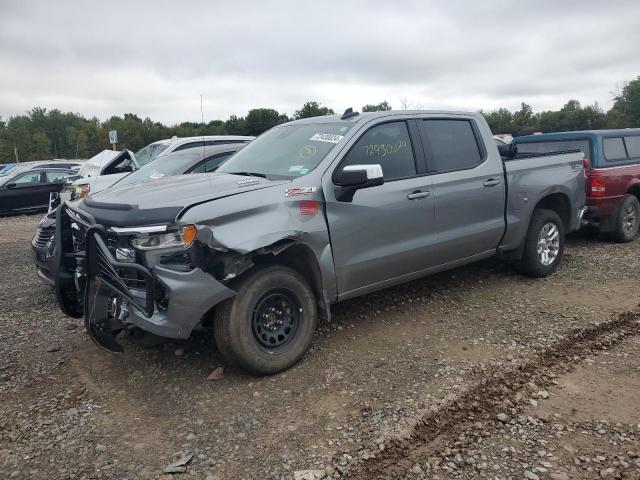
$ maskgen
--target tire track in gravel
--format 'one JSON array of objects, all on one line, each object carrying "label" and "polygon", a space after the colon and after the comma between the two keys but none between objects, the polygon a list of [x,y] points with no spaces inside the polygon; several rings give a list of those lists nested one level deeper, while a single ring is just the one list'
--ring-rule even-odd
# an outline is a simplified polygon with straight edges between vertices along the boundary
[{"label": "tire track in gravel", "polygon": [[351,464],[344,473],[344,477],[356,480],[387,479],[404,477],[414,464],[438,453],[443,447],[447,439],[455,439],[460,432],[471,423],[494,418],[505,407],[505,403],[525,405],[527,396],[517,395],[526,389],[528,383],[532,382],[542,387],[549,386],[557,373],[564,373],[580,362],[589,353],[608,349],[630,337],[640,334],[640,305],[633,310],[623,313],[608,321],[568,332],[562,341],[508,369],[489,371],[483,379],[473,385],[464,393],[441,406],[432,408],[417,422],[409,434],[401,438],[393,438],[385,441],[383,452],[378,447],[374,457]]}]

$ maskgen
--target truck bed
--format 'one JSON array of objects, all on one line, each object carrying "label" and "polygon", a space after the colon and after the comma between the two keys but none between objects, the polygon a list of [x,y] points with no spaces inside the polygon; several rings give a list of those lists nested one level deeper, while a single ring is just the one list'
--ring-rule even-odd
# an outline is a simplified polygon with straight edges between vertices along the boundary
[{"label": "truck bed", "polygon": [[540,199],[551,194],[567,200],[567,211],[564,219],[567,233],[579,228],[579,215],[571,210],[570,205],[583,205],[585,198],[585,179],[583,159],[583,154],[578,149],[573,151],[535,154],[526,153],[503,157],[504,172],[507,189],[505,212],[505,234],[501,243],[501,249],[507,251],[515,249],[520,246],[528,228],[528,224],[524,224],[523,219],[529,219],[533,210],[537,205]]}]

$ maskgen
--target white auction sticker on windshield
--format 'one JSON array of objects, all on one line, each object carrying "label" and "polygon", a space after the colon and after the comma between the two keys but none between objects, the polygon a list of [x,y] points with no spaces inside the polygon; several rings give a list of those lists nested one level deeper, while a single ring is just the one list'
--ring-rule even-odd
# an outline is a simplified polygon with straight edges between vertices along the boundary
[{"label": "white auction sticker on windshield", "polygon": [[163,173],[155,171],[150,176],[150,178],[156,180],[154,179],[159,179],[165,176]]},{"label": "white auction sticker on windshield", "polygon": [[345,136],[341,135],[332,134],[324,133],[315,133],[310,139],[310,140],[315,141],[319,141],[331,143],[338,143]]}]

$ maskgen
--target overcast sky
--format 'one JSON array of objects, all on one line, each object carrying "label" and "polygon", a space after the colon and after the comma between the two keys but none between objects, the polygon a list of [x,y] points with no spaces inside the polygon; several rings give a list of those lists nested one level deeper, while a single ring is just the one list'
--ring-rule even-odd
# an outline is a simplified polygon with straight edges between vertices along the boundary
[{"label": "overcast sky", "polygon": [[586,105],[598,101],[605,110],[611,106],[611,92],[619,85],[640,75],[640,1],[448,1],[240,1],[58,1],[0,0],[0,115],[5,119],[39,105],[105,118],[130,112],[167,123],[200,120],[200,93],[204,96],[204,120],[225,119],[231,114],[243,115],[253,107],[271,107],[290,115],[306,101],[314,100],[338,110],[386,100],[399,109],[402,98],[425,109],[491,110],[502,106],[516,110],[522,100],[531,104],[535,110],[556,109],[573,97]]}]

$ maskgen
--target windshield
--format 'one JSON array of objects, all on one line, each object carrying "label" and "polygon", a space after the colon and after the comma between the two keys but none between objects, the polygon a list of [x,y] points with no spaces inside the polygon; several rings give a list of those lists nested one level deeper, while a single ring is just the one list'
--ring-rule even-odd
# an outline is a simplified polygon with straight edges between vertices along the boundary
[{"label": "windshield", "polygon": [[32,169],[35,166],[32,164],[12,164],[12,167],[3,173],[0,177],[0,185],[4,185],[11,182],[15,177],[24,172]]},{"label": "windshield", "polygon": [[142,183],[155,180],[167,176],[181,174],[193,164],[200,157],[197,155],[172,155],[161,157],[133,172],[115,183],[118,187],[126,185],[130,185],[136,183]]},{"label": "windshield", "polygon": [[171,144],[168,142],[155,142],[144,147],[140,150],[134,154],[137,162],[139,166],[143,166],[153,160]]},{"label": "windshield", "polygon": [[315,168],[329,152],[343,137],[347,131],[351,128],[351,124],[317,124],[285,125],[273,128],[250,143],[232,157],[219,168],[217,172],[253,174],[264,176],[268,178],[294,178],[302,176]]},{"label": "windshield", "polygon": [[0,175],[4,175],[6,174],[16,166],[15,162],[10,164],[7,164],[1,167],[0,168]]}]

